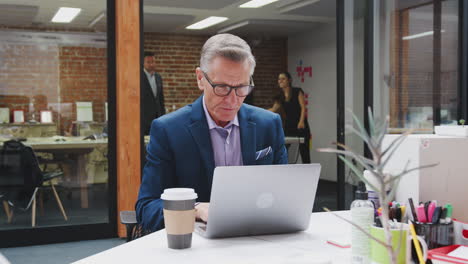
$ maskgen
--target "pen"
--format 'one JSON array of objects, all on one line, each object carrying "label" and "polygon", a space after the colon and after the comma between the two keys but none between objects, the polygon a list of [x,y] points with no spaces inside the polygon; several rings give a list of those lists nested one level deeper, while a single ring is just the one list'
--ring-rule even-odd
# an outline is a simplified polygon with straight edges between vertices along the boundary
[{"label": "pen", "polygon": [[425,263],[423,258],[421,248],[419,242],[418,242],[416,234],[413,223],[410,220],[409,229],[410,227],[410,231],[413,241],[417,254],[419,261],[420,264],[424,264]]},{"label": "pen", "polygon": [[416,212],[414,205],[413,199],[411,198],[408,199],[408,200],[410,208],[411,213],[413,217],[414,222],[415,221],[419,221],[418,220]]}]

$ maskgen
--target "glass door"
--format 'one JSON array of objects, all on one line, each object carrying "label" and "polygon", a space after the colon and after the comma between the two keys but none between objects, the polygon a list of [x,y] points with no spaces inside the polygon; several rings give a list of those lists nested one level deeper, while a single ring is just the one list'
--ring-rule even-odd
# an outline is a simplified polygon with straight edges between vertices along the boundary
[{"label": "glass door", "polygon": [[[349,131],[348,126],[356,127],[353,122],[353,114],[357,116],[360,120],[364,120],[365,106],[366,102],[365,97],[365,62],[366,32],[367,5],[368,1],[360,0],[353,0],[349,1],[339,1],[338,18],[339,37],[343,38],[338,41],[338,53],[342,55],[338,57],[338,94],[337,98],[339,111],[338,118],[338,134],[337,141],[345,144],[361,155],[364,155],[364,145],[361,139]],[[348,209],[354,197],[354,192],[355,186],[359,180],[357,176],[346,166],[341,161],[337,161],[338,179],[338,209]]]},{"label": "glass door", "polygon": [[68,1],[65,8],[60,2],[40,1],[21,1],[20,5],[16,1],[0,0],[0,15],[2,19],[0,27],[0,63],[2,69],[0,75],[0,163],[0,199],[2,206],[0,217],[0,247],[45,243],[115,236],[115,181],[109,173],[110,163],[108,153],[108,117],[109,99],[115,96],[108,85],[108,72],[114,73],[108,66],[108,52],[113,43],[108,43],[106,10],[113,10],[106,0],[94,1]]}]

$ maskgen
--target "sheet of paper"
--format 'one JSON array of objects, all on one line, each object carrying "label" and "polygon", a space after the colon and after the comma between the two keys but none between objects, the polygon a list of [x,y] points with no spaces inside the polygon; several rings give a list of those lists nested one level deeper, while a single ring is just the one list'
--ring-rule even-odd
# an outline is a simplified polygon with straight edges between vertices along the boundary
[{"label": "sheet of paper", "polygon": [[9,123],[9,108],[0,108],[0,123]]},{"label": "sheet of paper", "polygon": [[53,122],[52,113],[51,111],[41,111],[41,123],[51,123]]},{"label": "sheet of paper", "polygon": [[77,121],[93,121],[93,115],[92,106],[92,102],[76,102],[77,116]]},{"label": "sheet of paper", "polygon": [[449,253],[448,252],[448,256],[455,257],[468,260],[468,247],[466,246],[459,246],[458,248],[454,250]]},{"label": "sheet of paper", "polygon": [[20,110],[14,110],[13,113],[13,117],[14,123],[23,123],[24,121],[24,111]]}]

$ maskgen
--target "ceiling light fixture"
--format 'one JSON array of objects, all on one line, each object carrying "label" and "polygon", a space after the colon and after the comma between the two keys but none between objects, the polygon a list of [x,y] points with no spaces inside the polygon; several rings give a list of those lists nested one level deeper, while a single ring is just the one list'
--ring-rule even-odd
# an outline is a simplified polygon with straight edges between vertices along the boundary
[{"label": "ceiling light fixture", "polygon": [[320,1],[321,0],[304,0],[306,1],[301,1],[297,2],[287,5],[284,6],[279,9],[280,14],[281,13],[285,13],[296,9],[301,8],[308,5],[314,4]]},{"label": "ceiling light fixture", "polygon": [[[428,32],[424,32],[412,35],[402,37],[403,40],[408,40],[422,37],[429,36],[434,34],[434,31],[426,31]],[[446,30],[441,30],[441,33],[444,33],[445,31]]]},{"label": "ceiling light fixture", "polygon": [[206,28],[222,22],[228,19],[227,17],[223,17],[211,16],[207,18],[193,24],[186,27],[186,29],[194,30],[198,30]]},{"label": "ceiling light fixture", "polygon": [[74,8],[64,7],[60,7],[52,19],[51,22],[58,23],[69,23],[81,12],[81,8]]},{"label": "ceiling light fixture", "polygon": [[92,28],[95,25],[101,20],[106,17],[106,11],[104,11],[102,12],[95,17],[88,25],[88,27]]},{"label": "ceiling light fixture", "polygon": [[218,33],[223,33],[231,31],[235,29],[243,27],[249,24],[251,22],[247,21],[242,21],[244,22],[240,22],[229,26],[221,29],[216,33],[220,34]]},{"label": "ceiling light fixture", "polygon": [[241,8],[258,8],[269,4],[275,2],[279,0],[252,0],[250,1],[245,3],[239,6]]}]

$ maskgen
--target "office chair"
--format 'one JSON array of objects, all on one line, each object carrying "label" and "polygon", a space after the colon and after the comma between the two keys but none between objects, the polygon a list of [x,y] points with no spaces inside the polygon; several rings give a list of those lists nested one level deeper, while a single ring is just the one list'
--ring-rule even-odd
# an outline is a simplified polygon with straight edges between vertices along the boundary
[{"label": "office chair", "polygon": [[10,223],[11,223],[12,218],[12,214],[11,214],[8,202],[6,199],[5,194],[0,193],[0,201],[2,201],[3,207],[7,218],[7,222]]},{"label": "office chair", "polygon": [[63,172],[56,172],[58,171],[44,173],[40,168],[37,158],[31,147],[25,146],[22,142],[11,140],[3,143],[3,147],[0,153],[0,191],[3,195],[4,206],[9,213],[7,213],[10,223],[13,216],[13,209],[17,208],[26,212],[32,205],[32,226],[35,227],[36,221],[36,201],[38,191],[44,182],[49,182],[60,210],[66,222],[68,218],[58,195],[52,180],[63,175]]},{"label": "office chair", "polygon": [[136,216],[136,212],[134,211],[120,211],[120,222],[126,226],[126,241],[128,242],[133,240],[144,236],[151,233],[150,231],[143,229],[141,225],[137,223]]},{"label": "office chair", "polygon": [[298,138],[297,142],[290,143],[288,147],[287,145],[288,160],[288,164],[296,164],[298,160],[300,147],[299,139]]}]

